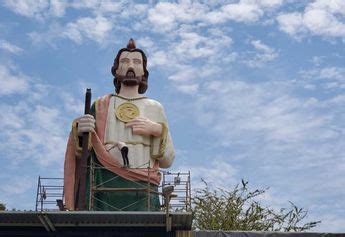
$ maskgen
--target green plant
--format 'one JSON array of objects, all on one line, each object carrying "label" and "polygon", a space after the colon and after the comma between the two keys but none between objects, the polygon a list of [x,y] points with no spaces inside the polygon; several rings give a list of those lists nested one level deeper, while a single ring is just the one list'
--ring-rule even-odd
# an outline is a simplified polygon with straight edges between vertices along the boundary
[{"label": "green plant", "polygon": [[290,207],[281,209],[277,211],[269,207],[263,206],[257,199],[265,193],[267,189],[248,190],[248,182],[242,180],[241,184],[236,185],[234,189],[229,191],[219,188],[211,190],[207,182],[202,180],[205,186],[197,191],[192,198],[192,211],[194,219],[193,226],[195,229],[206,230],[216,230],[259,231],[306,231],[316,226],[321,221],[315,221],[306,223],[302,223],[307,216],[308,212],[302,208],[298,208],[294,203],[290,202]]}]

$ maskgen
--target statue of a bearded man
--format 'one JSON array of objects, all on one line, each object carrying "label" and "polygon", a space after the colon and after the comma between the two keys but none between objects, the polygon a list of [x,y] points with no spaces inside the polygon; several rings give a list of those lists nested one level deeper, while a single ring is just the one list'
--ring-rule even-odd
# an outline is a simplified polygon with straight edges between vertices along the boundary
[{"label": "statue of a bearded man", "polygon": [[[109,94],[97,99],[91,107],[91,115],[86,115],[74,120],[67,147],[65,159],[64,182],[65,205],[68,210],[75,210],[74,195],[76,160],[81,154],[81,133],[90,132],[89,147],[90,151],[89,164],[91,160],[96,167],[93,171],[93,186],[103,190],[110,188],[118,188],[123,191],[93,191],[93,207],[87,209],[107,211],[147,211],[149,206],[151,211],[159,210],[160,206],[158,195],[153,193],[158,190],[160,179],[159,168],[169,168],[174,160],[174,149],[163,107],[159,102],[143,96],[148,86],[147,58],[144,52],[136,47],[134,40],[130,39],[127,47],[120,50],[115,58],[111,71],[114,77],[115,94]],[[87,205],[89,202],[90,184],[89,175],[90,169],[88,169],[86,192]],[[150,201],[148,206],[148,192],[139,190],[148,187],[148,182],[152,191],[149,196]]]}]

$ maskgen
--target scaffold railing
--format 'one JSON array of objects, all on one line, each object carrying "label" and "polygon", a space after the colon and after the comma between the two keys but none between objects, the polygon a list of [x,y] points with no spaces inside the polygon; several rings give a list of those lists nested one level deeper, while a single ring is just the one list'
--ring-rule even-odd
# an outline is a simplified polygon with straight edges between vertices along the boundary
[{"label": "scaffold railing", "polygon": [[191,186],[190,171],[186,172],[175,172],[165,171],[167,172],[162,172],[163,174],[162,181],[162,185],[161,186],[163,191],[166,187],[170,186],[174,187],[173,190],[172,195],[170,199],[170,204],[169,206],[171,210],[176,211],[190,211],[191,207]]},{"label": "scaffold railing", "polygon": [[38,211],[55,211],[59,210],[58,206],[56,205],[60,202],[57,200],[63,200],[64,193],[63,192],[63,178],[48,178],[40,177],[39,175],[38,180],[37,188],[36,201],[36,205],[35,210]]},{"label": "scaffold railing", "polygon": [[[89,211],[95,210],[92,203],[97,199],[95,193],[100,192],[147,192],[146,198],[147,200],[147,210],[150,210],[150,195],[154,194],[158,194],[162,209],[163,210],[169,209],[169,211],[190,211],[191,207],[191,195],[190,172],[179,172],[161,171],[162,177],[162,181],[160,186],[158,186],[158,190],[153,190],[150,186],[150,178],[146,184],[141,183],[140,187],[136,188],[110,187],[100,187],[100,184],[94,184],[93,181],[94,169],[105,169],[105,167],[99,166],[91,162],[90,167],[90,175],[89,204]],[[38,180],[36,200],[36,211],[49,211],[64,210],[63,199],[64,201],[63,184],[63,178],[45,178],[39,177]],[[147,167],[148,177],[150,176],[150,171]],[[111,206],[111,203],[104,203],[110,206]],[[115,208],[114,211],[122,211]],[[168,194],[167,194],[166,190],[170,190]],[[102,183],[109,182],[106,181]]]}]

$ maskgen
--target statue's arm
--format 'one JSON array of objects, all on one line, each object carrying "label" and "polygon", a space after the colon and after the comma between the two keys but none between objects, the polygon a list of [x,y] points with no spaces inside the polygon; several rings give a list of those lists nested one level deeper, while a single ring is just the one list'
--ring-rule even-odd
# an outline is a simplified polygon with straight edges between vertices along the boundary
[{"label": "statue's arm", "polygon": [[[79,136],[78,131],[78,125],[79,117],[73,121],[72,126],[71,132],[69,137],[65,155],[64,170],[64,193],[65,205],[67,210],[74,210],[74,197],[75,174],[76,164],[76,158],[81,156],[82,148],[82,136]],[[91,108],[91,114],[95,115],[95,104]],[[91,136],[89,136],[89,147],[91,150]]]},{"label": "statue's arm", "polygon": [[[93,103],[91,107],[90,112],[91,116],[89,115],[84,115],[80,117],[75,119],[72,124],[72,129],[71,133],[74,140],[76,156],[80,156],[81,155],[83,138],[81,133],[87,130],[90,130],[87,125],[89,125],[86,123],[90,123],[90,121],[85,123],[85,119],[87,121],[91,119],[89,118],[93,118],[90,120],[95,120],[95,103]],[[91,136],[89,136],[89,149],[93,148],[92,147],[91,140]],[[81,120],[84,120],[84,123],[81,122]],[[82,124],[83,127],[79,126]]]},{"label": "statue's arm", "polygon": [[158,159],[159,164],[160,168],[169,168],[172,164],[175,156],[175,152],[172,139],[170,133],[169,128],[168,130],[168,126],[166,123],[166,128],[167,130],[165,138],[161,138],[162,144],[163,145],[160,145],[161,154],[162,154]]},{"label": "statue's arm", "polygon": [[173,162],[175,156],[175,152],[174,147],[169,128],[166,116],[163,108],[160,104],[157,119],[158,123],[162,126],[162,132],[160,136],[158,137],[152,137],[153,140],[152,143],[153,146],[151,150],[151,156],[156,159],[158,160],[160,168],[167,168],[171,166]]}]

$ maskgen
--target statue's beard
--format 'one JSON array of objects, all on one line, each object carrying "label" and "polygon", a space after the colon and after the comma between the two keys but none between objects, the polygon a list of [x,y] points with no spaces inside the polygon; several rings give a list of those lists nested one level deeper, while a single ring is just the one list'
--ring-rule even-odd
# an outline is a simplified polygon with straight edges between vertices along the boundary
[{"label": "statue's beard", "polygon": [[119,81],[120,82],[127,86],[132,86],[139,85],[142,79],[142,76],[140,76],[136,77],[134,70],[129,69],[126,74],[125,76],[119,75],[116,76]]}]

